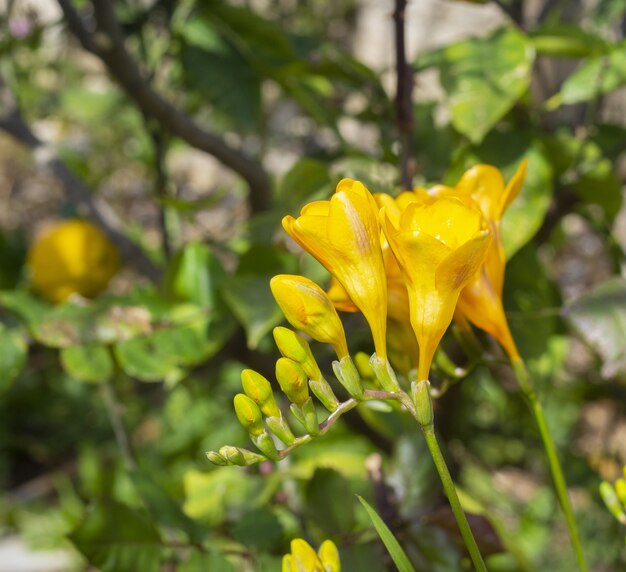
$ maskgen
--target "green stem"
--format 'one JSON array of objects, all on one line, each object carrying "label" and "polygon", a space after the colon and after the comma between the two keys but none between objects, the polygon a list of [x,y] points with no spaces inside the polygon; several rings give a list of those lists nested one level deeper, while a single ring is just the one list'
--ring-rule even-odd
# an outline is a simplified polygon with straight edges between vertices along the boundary
[{"label": "green stem", "polygon": [[478,572],[488,572],[468,522],[459,500],[454,483],[448,469],[444,458],[441,452],[434,430],[434,425],[423,425],[422,429],[428,446],[453,512],[460,531],[473,563]]},{"label": "green stem", "polygon": [[580,572],[587,572],[588,570],[572,507],[567,490],[567,486],[557,452],[556,447],[547,423],[543,408],[537,396],[532,382],[524,363],[521,359],[511,361],[520,387],[534,415],[548,460],[557,496],[565,516],[571,542],[575,552]]}]

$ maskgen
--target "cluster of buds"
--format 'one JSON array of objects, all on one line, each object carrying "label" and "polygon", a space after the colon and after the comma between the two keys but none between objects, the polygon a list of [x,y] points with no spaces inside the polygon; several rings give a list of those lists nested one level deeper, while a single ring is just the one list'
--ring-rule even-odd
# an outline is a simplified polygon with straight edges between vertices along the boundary
[{"label": "cluster of buds", "polygon": [[[502,214],[521,188],[525,170],[524,162],[507,186],[498,170],[481,164],[466,173],[455,187],[441,186],[404,192],[395,198],[384,194],[372,195],[362,183],[344,178],[330,200],[306,204],[298,218],[285,217],[282,224],[291,237],[330,272],[332,279],[328,292],[306,277],[291,275],[274,276],[269,286],[288,323],[309,338],[332,347],[337,357],[331,368],[350,399],[340,402],[320,369],[304,336],[284,327],[274,329],[274,338],[282,356],[276,363],[276,380],[290,403],[291,412],[307,434],[296,438],[275,400],[269,380],[248,369],[242,373],[243,393],[235,396],[235,409],[239,420],[262,455],[229,446],[208,454],[211,461],[218,464],[250,464],[263,459],[280,460],[295,447],[326,431],[336,418],[360,402],[375,399],[395,400],[423,426],[433,424],[429,375],[437,348],[453,317],[480,327],[495,336],[513,360],[519,358],[506,321],[501,299],[505,262],[500,227]],[[338,311],[361,311],[370,328],[375,352],[370,358],[359,353],[353,362]],[[320,424],[314,396],[330,415]],[[278,451],[275,437],[286,446]]]},{"label": "cluster of buds", "polygon": [[323,541],[317,553],[304,539],[294,539],[291,543],[291,552],[283,557],[282,564],[282,572],[340,572],[341,568],[338,550],[333,542],[329,540]]},{"label": "cluster of buds", "polygon": [[607,507],[613,516],[622,524],[626,526],[626,466],[624,466],[624,478],[617,479],[616,482],[612,484],[604,480],[600,485],[600,494]]}]

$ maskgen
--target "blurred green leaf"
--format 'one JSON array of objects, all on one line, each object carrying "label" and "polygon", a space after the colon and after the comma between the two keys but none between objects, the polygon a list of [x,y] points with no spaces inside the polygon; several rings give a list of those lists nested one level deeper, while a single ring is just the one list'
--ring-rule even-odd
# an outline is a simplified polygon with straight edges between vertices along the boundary
[{"label": "blurred green leaf", "polygon": [[599,354],[603,361],[602,374],[607,377],[626,374],[626,280],[620,277],[614,277],[599,285],[590,292],[563,307],[563,315],[589,345]]},{"label": "blurred green leaf", "polygon": [[284,531],[281,523],[274,513],[266,509],[258,509],[245,513],[242,517],[238,519],[234,527],[233,532],[234,538],[246,547],[252,547],[262,551],[268,551],[275,550],[280,544],[283,538]]},{"label": "blurred green leaf", "polygon": [[234,277],[226,284],[222,294],[234,315],[244,328],[247,336],[247,344],[250,349],[256,349],[265,335],[282,321],[282,314],[273,297],[269,286],[270,276],[263,275],[259,276],[248,275]]},{"label": "blurred green leaf", "polygon": [[20,373],[25,365],[28,351],[28,345],[24,333],[21,329],[11,328],[7,328],[4,324],[0,323],[0,394],[7,390]]},{"label": "blurred green leaf", "polygon": [[302,203],[318,199],[323,198],[331,191],[332,187],[327,165],[320,161],[308,158],[304,158],[297,162],[286,174],[282,180],[277,192],[277,198],[284,206],[284,210],[289,211],[293,211],[300,207]]},{"label": "blurred green leaf", "polygon": [[364,507],[374,526],[379,536],[385,545],[399,572],[415,572],[413,567],[406,554],[385,523],[376,512],[363,498],[359,496],[359,500]]},{"label": "blurred green leaf", "polygon": [[118,503],[109,502],[97,504],[88,511],[84,519],[69,537],[73,544],[85,557],[91,565],[103,572],[136,572],[140,570],[159,570],[163,550],[158,530],[141,512]]},{"label": "blurred green leaf", "polygon": [[336,536],[349,533],[353,528],[356,522],[354,510],[354,504],[349,481],[334,469],[318,468],[314,473],[312,478],[306,485],[305,494],[307,503],[306,508],[307,512],[322,532],[329,536]]},{"label": "blurred green leaf", "polygon": [[563,104],[573,104],[588,101],[610,92],[626,84],[626,43],[615,48],[606,55],[591,56],[581,63],[578,69],[565,80],[559,92],[545,103],[548,109],[553,109]]},{"label": "blurred green leaf", "polygon": [[0,292],[0,306],[13,312],[23,319],[29,326],[33,326],[42,320],[44,317],[53,307],[34,295],[22,290],[6,290]]},{"label": "blurred green leaf", "polygon": [[184,513],[179,505],[164,488],[162,488],[147,472],[140,470],[134,470],[130,472],[130,477],[135,488],[155,520],[164,526],[184,531],[192,542],[201,543],[206,533],[201,527]]},{"label": "blurred green leaf", "polygon": [[489,130],[501,119],[526,92],[529,86],[534,56],[534,51],[531,43],[526,36],[514,28],[506,27],[498,30],[487,38],[473,38],[446,47],[429,56],[422,56],[418,62],[421,66],[434,65],[439,69],[441,83],[447,95],[451,112],[453,126],[474,143],[480,143]]},{"label": "blurred green leaf", "polygon": [[68,374],[77,380],[94,383],[99,383],[111,378],[113,376],[114,366],[109,350],[104,346],[93,344],[79,345],[60,349],[60,356],[61,364]]},{"label": "blurred green leaf", "polygon": [[188,559],[176,568],[176,572],[234,572],[235,568],[221,553],[213,551],[206,553],[194,549]]},{"label": "blurred green leaf", "polygon": [[173,258],[168,268],[165,279],[165,291],[167,297],[180,302],[191,302],[204,309],[210,310],[215,308],[219,289],[225,277],[225,270],[208,245],[196,242],[190,242]]},{"label": "blurred green leaf", "polygon": [[556,25],[551,24],[530,32],[529,37],[538,56],[578,58],[604,53],[610,50],[610,44],[602,38],[592,33],[586,31],[578,25],[560,23]]}]

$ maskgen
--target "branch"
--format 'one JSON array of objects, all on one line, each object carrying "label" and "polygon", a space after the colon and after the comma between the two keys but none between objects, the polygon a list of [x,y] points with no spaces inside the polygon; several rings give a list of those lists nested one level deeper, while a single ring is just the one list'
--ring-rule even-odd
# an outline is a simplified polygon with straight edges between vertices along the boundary
[{"label": "branch", "polygon": [[198,125],[194,120],[163,97],[155,90],[126,49],[124,36],[115,16],[113,0],[93,0],[95,18],[97,29],[95,34],[87,28],[73,6],[71,0],[58,0],[68,26],[84,48],[102,60],[110,74],[145,115],[158,121],[163,128],[191,145],[213,156],[245,179],[250,188],[249,202],[253,213],[268,209],[271,197],[269,177],[261,164],[230,145],[222,138]]},{"label": "branch", "polygon": [[142,274],[152,280],[157,280],[160,273],[140,247],[129,239],[122,230],[122,225],[117,216],[106,202],[94,196],[89,188],[57,157],[52,149],[39,139],[32,131],[23,118],[17,107],[11,106],[7,112],[0,116],[0,128],[9,134],[32,151],[36,162],[40,167],[50,170],[63,185],[66,195],[71,202],[81,205],[85,210],[88,217],[98,223],[119,250],[126,262]]},{"label": "branch", "polygon": [[395,44],[397,79],[395,104],[396,108],[396,122],[400,146],[400,162],[401,180],[403,188],[407,190],[412,189],[412,181],[415,171],[415,159],[413,155],[414,131],[414,120],[412,102],[413,78],[413,71],[406,61],[405,38],[405,11],[408,0],[395,0],[395,9],[393,15],[395,35]]}]

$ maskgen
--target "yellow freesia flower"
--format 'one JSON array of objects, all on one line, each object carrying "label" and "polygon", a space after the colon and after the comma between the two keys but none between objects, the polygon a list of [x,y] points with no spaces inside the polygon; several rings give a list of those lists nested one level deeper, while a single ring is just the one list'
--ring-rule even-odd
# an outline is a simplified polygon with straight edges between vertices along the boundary
[{"label": "yellow freesia flower", "polygon": [[332,345],[340,361],[349,355],[344,329],[336,310],[328,296],[316,283],[309,279],[298,275],[277,275],[270,280],[270,287],[276,301],[286,318],[294,328],[298,329],[317,341]]},{"label": "yellow freesia flower", "polygon": [[480,211],[469,207],[461,201],[452,197],[419,202],[409,201],[395,222],[384,207],[381,212],[382,228],[403,274],[408,293],[410,308],[410,320],[419,345],[418,381],[427,380],[435,351],[452,318],[461,291],[483,263],[490,239],[490,233]]},{"label": "yellow freesia flower", "polygon": [[105,289],[109,281],[119,268],[119,258],[118,251],[99,228],[86,221],[74,219],[60,222],[52,225],[39,234],[28,253],[28,266],[33,287],[46,299],[55,303],[63,302],[74,293],[87,297],[95,296]]},{"label": "yellow freesia flower", "polygon": [[294,539],[291,543],[291,553],[284,556],[282,563],[282,572],[340,572],[341,569],[338,550],[333,542],[329,540],[324,541],[317,553],[304,539]]},{"label": "yellow freesia flower", "polygon": [[371,329],[378,358],[386,361],[386,339],[387,287],[380,238],[381,233],[376,202],[363,183],[349,179],[344,179],[337,184],[336,192],[329,201],[316,201],[305,206],[297,220],[290,216],[283,218],[283,227],[299,245],[317,259],[332,274],[345,290],[353,304],[363,313]]},{"label": "yellow freesia flower", "polygon": [[519,360],[519,353],[511,334],[502,303],[502,294],[506,261],[501,232],[501,219],[506,209],[518,194],[522,187],[528,161],[523,161],[515,174],[506,186],[501,173],[497,168],[487,165],[477,165],[464,174],[454,189],[443,190],[438,188],[431,189],[431,194],[442,196],[453,194],[471,198],[479,207],[489,225],[493,237],[484,262],[480,270],[462,291],[458,303],[458,313],[480,328],[492,335],[504,348],[512,360]]}]

